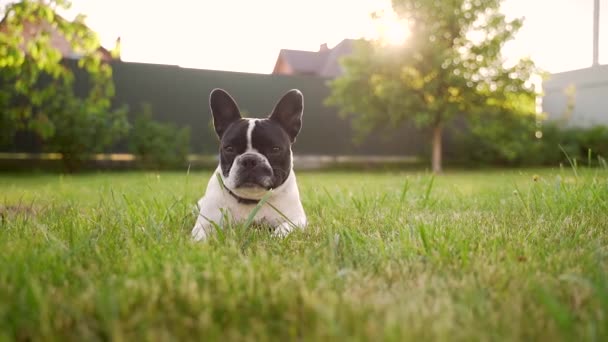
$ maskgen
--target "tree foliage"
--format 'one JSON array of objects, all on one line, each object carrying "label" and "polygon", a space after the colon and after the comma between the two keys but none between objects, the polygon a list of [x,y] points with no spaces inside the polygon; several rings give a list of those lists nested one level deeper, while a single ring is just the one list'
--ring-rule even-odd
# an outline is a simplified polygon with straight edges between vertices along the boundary
[{"label": "tree foliage", "polygon": [[[0,25],[0,144],[10,143],[18,131],[26,131],[34,133],[69,159],[80,159],[108,145],[125,131],[126,117],[123,109],[112,113],[111,102],[114,92],[111,66],[107,63],[103,63],[98,49],[100,45],[96,34],[84,24],[85,16],[79,15],[71,22],[58,15],[58,11],[69,8],[70,2],[63,0],[50,0],[44,1],[24,0],[9,3],[0,13],[3,19]],[[74,52],[79,55],[78,67],[87,71],[88,93],[84,96],[77,96],[74,91],[74,76],[68,64],[64,62],[61,52],[51,42],[53,33],[65,37]],[[90,128],[81,132],[69,130],[86,126],[96,121],[98,125],[93,127],[116,127],[116,131],[98,130],[91,136],[86,135]],[[61,146],[62,142],[69,142],[73,146]],[[79,151],[75,155],[69,156],[70,151]],[[74,141],[79,135],[82,141]],[[89,141],[92,137],[98,137],[93,141]],[[107,135],[101,136],[105,131]]]},{"label": "tree foliage", "polygon": [[[393,127],[406,120],[412,120],[421,128],[426,128],[433,132],[433,170],[441,171],[441,133],[445,124],[455,117],[462,115],[470,119],[482,116],[499,118],[505,115],[534,115],[535,93],[531,78],[537,70],[531,60],[521,60],[514,65],[506,66],[500,51],[506,42],[512,39],[522,24],[522,19],[507,20],[500,12],[500,0],[393,0],[393,9],[402,20],[407,22],[411,33],[407,42],[401,46],[388,46],[379,41],[359,41],[353,54],[343,60],[344,75],[331,82],[332,95],[328,98],[328,104],[338,106],[342,112],[354,116],[354,126],[360,134],[365,135],[380,127]],[[470,120],[471,125],[479,121]]]}]

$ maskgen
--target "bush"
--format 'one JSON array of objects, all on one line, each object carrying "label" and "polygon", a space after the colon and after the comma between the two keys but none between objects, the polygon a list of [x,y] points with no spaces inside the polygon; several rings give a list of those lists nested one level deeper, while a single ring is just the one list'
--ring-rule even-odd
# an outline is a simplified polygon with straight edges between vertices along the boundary
[{"label": "bush", "polygon": [[190,144],[190,132],[189,127],[179,128],[172,124],[159,122],[152,119],[152,112],[149,105],[142,105],[142,112],[135,120],[130,138],[129,149],[137,158],[141,167],[148,168],[170,168],[183,167],[187,165],[187,160]]},{"label": "bush", "polygon": [[[561,162],[567,162],[566,154],[572,159],[592,165],[597,165],[600,159],[608,157],[608,126],[596,126],[588,128],[575,127],[569,128],[562,128],[555,124],[551,124],[543,128],[543,135],[541,140],[544,148],[544,153],[549,154],[549,150],[557,148],[561,156],[558,161]],[[555,162],[555,159],[550,161]]]},{"label": "bush", "polygon": [[451,160],[458,163],[468,165],[523,166],[542,166],[568,164],[568,157],[592,165],[598,165],[600,159],[608,157],[608,126],[596,126],[589,128],[566,128],[555,122],[545,122],[539,126],[534,118],[522,116],[506,116],[501,119],[489,117],[474,121],[464,128],[454,132],[455,155]]},{"label": "bush", "polygon": [[454,146],[449,146],[455,151],[452,160],[465,165],[494,165],[505,166],[522,164],[527,156],[531,146],[535,141],[536,122],[532,117],[525,115],[505,115],[489,114],[484,116],[474,117],[467,122],[462,122],[461,128],[452,130]]},{"label": "bush", "polygon": [[111,110],[105,105],[99,105],[95,102],[88,99],[81,99],[68,92],[58,92],[55,104],[50,110],[48,114],[53,133],[45,139],[45,147],[47,151],[61,153],[64,167],[70,172],[79,170],[85,160],[91,159],[95,153],[103,152],[108,147],[127,134],[129,127],[126,108]]}]

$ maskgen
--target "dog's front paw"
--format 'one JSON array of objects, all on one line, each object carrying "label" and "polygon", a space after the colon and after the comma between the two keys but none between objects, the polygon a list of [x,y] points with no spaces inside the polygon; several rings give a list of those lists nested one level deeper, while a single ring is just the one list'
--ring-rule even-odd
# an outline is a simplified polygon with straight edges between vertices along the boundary
[{"label": "dog's front paw", "polygon": [[203,241],[206,239],[207,235],[207,233],[205,227],[201,225],[198,224],[193,227],[191,234],[193,240],[196,241]]},{"label": "dog's front paw", "polygon": [[274,237],[283,238],[287,236],[292,231],[294,227],[290,224],[286,222],[284,222],[275,228],[275,229],[272,233],[273,238]]}]

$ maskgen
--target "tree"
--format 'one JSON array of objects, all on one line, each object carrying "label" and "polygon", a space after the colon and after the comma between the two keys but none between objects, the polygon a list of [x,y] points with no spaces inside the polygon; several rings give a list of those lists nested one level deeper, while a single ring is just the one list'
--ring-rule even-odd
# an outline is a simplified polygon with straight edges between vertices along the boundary
[{"label": "tree", "polygon": [[[68,169],[73,169],[73,160],[80,160],[106,146],[126,132],[127,127],[125,109],[112,112],[111,99],[114,94],[111,65],[102,62],[98,49],[100,45],[97,36],[84,23],[84,16],[79,15],[71,22],[56,14],[59,10],[69,8],[70,2],[63,0],[24,0],[7,4],[0,14],[3,19],[0,25],[0,144],[10,144],[18,131],[32,132],[48,143],[46,147],[61,153]],[[53,31],[65,38],[74,52],[82,56],[78,61],[78,67],[86,70],[88,90],[86,96],[77,96],[74,91],[74,75],[59,50],[50,43]],[[90,125],[89,130],[99,128],[92,136],[78,130]]]},{"label": "tree", "polygon": [[387,46],[378,41],[359,41],[352,55],[343,59],[345,74],[330,83],[331,94],[326,103],[339,107],[341,112],[354,117],[353,126],[363,136],[382,126],[394,126],[405,120],[412,120],[421,128],[430,129],[432,145],[432,169],[438,174],[442,169],[442,135],[446,123],[457,115],[473,118],[481,115],[498,118],[502,115],[534,115],[535,90],[530,80],[536,70],[531,60],[522,60],[512,66],[506,67],[500,51],[506,42],[512,39],[522,24],[522,19],[507,20],[499,11],[501,0],[393,0],[393,9],[399,17],[409,24],[410,37],[403,46]]}]

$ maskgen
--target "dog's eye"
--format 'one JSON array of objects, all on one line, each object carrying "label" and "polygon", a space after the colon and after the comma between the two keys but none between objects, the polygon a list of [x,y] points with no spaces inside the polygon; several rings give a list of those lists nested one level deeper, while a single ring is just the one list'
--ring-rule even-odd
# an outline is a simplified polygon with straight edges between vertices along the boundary
[{"label": "dog's eye", "polygon": [[234,148],[231,146],[225,146],[224,149],[225,151],[230,153],[234,152]]},{"label": "dog's eye", "polygon": [[281,150],[280,147],[276,146],[275,146],[272,148],[272,152],[275,153],[281,152],[279,151]]}]

